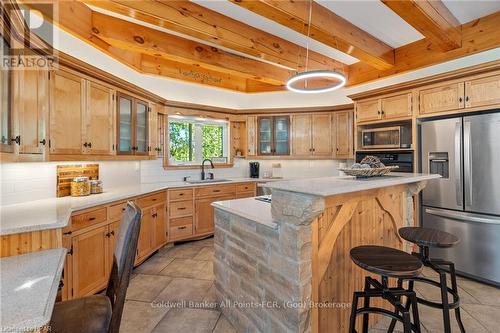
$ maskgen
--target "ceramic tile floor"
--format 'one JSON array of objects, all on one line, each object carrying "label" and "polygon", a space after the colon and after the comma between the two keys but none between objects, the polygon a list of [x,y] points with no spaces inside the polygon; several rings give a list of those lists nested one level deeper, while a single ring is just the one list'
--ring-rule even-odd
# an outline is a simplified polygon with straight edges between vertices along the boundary
[{"label": "ceramic tile floor", "polygon": [[[213,250],[213,238],[190,242],[162,249],[135,270],[128,290],[120,333],[176,332],[203,333],[222,333],[235,332],[234,328],[218,310],[210,307],[215,301],[212,264]],[[463,278],[458,277],[459,291],[462,301],[462,317],[467,333],[500,332],[500,289]],[[420,306],[419,310],[422,323],[422,333],[435,333],[442,332],[441,311]],[[439,300],[439,290],[417,285],[416,289],[421,297],[431,300]],[[382,319],[369,331],[373,333],[385,333],[389,321]],[[453,333],[459,331],[452,313]],[[423,274],[434,279],[433,271],[425,270]],[[399,324],[394,332],[399,332],[402,328]],[[202,308],[197,305],[204,304]]]}]

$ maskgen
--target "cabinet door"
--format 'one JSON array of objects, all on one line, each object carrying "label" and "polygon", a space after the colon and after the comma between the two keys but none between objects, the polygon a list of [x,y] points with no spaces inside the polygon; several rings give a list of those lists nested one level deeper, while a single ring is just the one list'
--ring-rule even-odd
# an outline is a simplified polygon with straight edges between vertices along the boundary
[{"label": "cabinet door", "polygon": [[73,275],[73,297],[76,298],[92,294],[106,287],[107,283],[107,278],[109,274],[109,247],[108,226],[103,226],[81,234],[72,238],[73,258]]},{"label": "cabinet door", "polygon": [[236,195],[232,194],[231,195],[198,199],[196,199],[195,204],[195,235],[208,234],[214,232],[214,210],[211,204],[216,201],[229,200],[234,199]]},{"label": "cabinet door", "polygon": [[153,248],[157,249],[165,244],[167,240],[167,223],[166,204],[155,206],[154,219],[154,237]]},{"label": "cabinet door", "polygon": [[[87,81],[87,104],[84,139],[84,145],[85,152],[90,154],[109,155],[113,153],[114,132],[113,129],[113,118],[114,114],[113,109],[113,90],[93,82]],[[85,143],[88,143],[86,148]]]},{"label": "cabinet door", "polygon": [[412,95],[413,94],[409,93],[399,95],[385,98],[381,98],[381,111],[384,119],[394,119],[407,118],[412,116]]},{"label": "cabinet door", "polygon": [[258,117],[258,155],[272,155],[273,151],[273,117]]},{"label": "cabinet door", "polygon": [[290,120],[289,116],[275,116],[273,123],[273,155],[290,155],[290,133],[289,135],[290,129]]},{"label": "cabinet door", "polygon": [[357,123],[372,121],[381,120],[381,108],[379,99],[371,99],[373,100],[362,101],[356,103],[356,117]]},{"label": "cabinet door", "polygon": [[158,125],[158,108],[159,106],[155,104],[151,104],[149,115],[149,138],[148,151],[149,155],[153,157],[157,157],[158,155],[158,134],[159,130]]},{"label": "cabinet door", "polygon": [[142,260],[145,256],[149,255],[153,247],[152,241],[153,241],[154,216],[153,207],[148,209],[144,209],[141,220],[141,225],[138,243],[137,251],[136,262]]},{"label": "cabinet door", "polygon": [[332,156],[332,136],[331,123],[332,123],[330,114],[320,114],[316,115],[312,115],[312,147],[314,156]]},{"label": "cabinet door", "polygon": [[83,119],[85,107],[85,83],[84,79],[76,75],[62,71],[58,71],[52,75],[50,85],[51,90],[50,125],[50,154],[81,154],[83,146],[82,138],[83,126]]},{"label": "cabinet door", "polygon": [[292,127],[292,152],[293,156],[309,156],[312,154],[311,131],[311,115],[291,115]]},{"label": "cabinet door", "polygon": [[495,76],[487,77],[469,81],[465,81],[465,107],[479,107],[483,106],[496,105],[500,104],[500,74]]},{"label": "cabinet door", "polygon": [[136,100],[135,109],[135,155],[149,155],[148,149],[149,143],[148,136],[148,132],[149,107],[147,103],[142,101]]},{"label": "cabinet door", "polygon": [[335,157],[340,159],[353,158],[353,134],[352,113],[348,111],[344,112],[336,112],[334,115],[334,138],[335,145],[334,149]]},{"label": "cabinet door", "polygon": [[257,152],[256,145],[256,136],[257,118],[254,116],[249,116],[248,115],[246,124],[247,130],[247,155],[250,156],[255,156]]},{"label": "cabinet door", "polygon": [[117,154],[132,154],[133,152],[133,99],[129,96],[118,94],[117,111]]},{"label": "cabinet door", "polygon": [[446,84],[427,89],[421,90],[419,93],[419,114],[429,114],[449,111],[464,108],[464,82],[459,82],[461,83]]},{"label": "cabinet door", "polygon": [[16,132],[15,136],[19,136],[20,140],[19,149],[19,154],[44,154],[45,146],[48,142],[47,131],[46,126],[47,126],[49,102],[49,84],[48,71],[44,70],[26,70],[24,71],[15,71],[15,86],[19,91],[15,94],[16,102]]}]

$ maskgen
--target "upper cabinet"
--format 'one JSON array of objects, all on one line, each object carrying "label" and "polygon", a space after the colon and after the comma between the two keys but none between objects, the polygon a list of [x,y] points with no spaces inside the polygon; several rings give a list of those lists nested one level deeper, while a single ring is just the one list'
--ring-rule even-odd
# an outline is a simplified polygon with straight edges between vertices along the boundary
[{"label": "upper cabinet", "polygon": [[[13,144],[16,140],[12,141],[12,104],[13,94],[12,71],[4,70],[0,69],[0,152],[14,152]],[[10,45],[5,38],[2,37],[2,45],[3,55],[6,56],[10,55]]]},{"label": "upper cabinet", "polygon": [[53,73],[50,82],[50,98],[51,102],[50,113],[50,138],[49,145],[51,154],[82,154],[84,149],[82,137],[84,128],[85,104],[85,80],[81,77],[71,73],[63,71],[57,71]]},{"label": "upper cabinet", "polygon": [[493,75],[495,76],[484,77],[468,81],[465,82],[465,107],[467,108],[498,105],[500,104],[500,75]]},{"label": "upper cabinet", "polygon": [[326,113],[324,114],[305,114],[293,115],[291,116],[292,124],[292,155],[300,157],[321,156],[327,157],[332,155],[331,124],[331,113]]},{"label": "upper cabinet", "polygon": [[258,132],[257,136],[258,142],[258,155],[290,155],[290,116],[265,116],[263,117],[258,117]]},{"label": "upper cabinet", "polygon": [[409,92],[407,93],[392,95],[385,97],[360,101],[356,103],[356,119],[357,123],[370,122],[384,120],[395,120],[411,118],[412,116],[412,94]]},{"label": "upper cabinet", "polygon": [[257,136],[256,132],[257,128],[257,117],[255,116],[248,116],[247,119],[246,123],[247,135],[247,156],[255,156],[257,153],[257,139],[256,141]]},{"label": "upper cabinet", "polygon": [[15,142],[18,149],[18,153],[22,155],[27,154],[35,154],[40,155],[44,154],[45,148],[48,144],[48,122],[49,100],[49,72],[46,70],[25,70],[13,71],[14,104],[15,112],[13,131],[14,131]]},{"label": "upper cabinet", "polygon": [[117,145],[118,143],[117,153],[125,155],[148,155],[151,148],[149,145],[149,115],[150,109],[147,102],[144,101],[131,96],[120,93],[117,99]]},{"label": "upper cabinet", "polygon": [[354,157],[353,140],[353,113],[350,111],[342,111],[340,112],[335,112],[332,117],[332,124],[333,132],[332,130],[333,146],[333,154],[335,158],[342,159],[351,159]]},{"label": "upper cabinet", "polygon": [[453,83],[449,83],[434,85],[419,91],[419,112],[421,115],[450,111],[463,108],[464,106],[464,82],[455,82]]},{"label": "upper cabinet", "polygon": [[84,127],[83,144],[85,153],[101,155],[112,155],[114,148],[114,120],[114,91],[107,87],[91,81],[87,81],[86,100],[86,111],[84,123]]}]

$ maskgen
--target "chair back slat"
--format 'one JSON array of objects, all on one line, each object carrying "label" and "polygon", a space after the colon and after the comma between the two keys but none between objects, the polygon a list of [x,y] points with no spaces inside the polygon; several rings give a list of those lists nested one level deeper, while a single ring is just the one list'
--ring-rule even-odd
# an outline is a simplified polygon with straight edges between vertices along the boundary
[{"label": "chair back slat", "polygon": [[127,290],[135,259],[141,223],[141,209],[134,203],[130,201],[127,204],[126,209],[123,215],[114,252],[112,269],[110,275],[106,292],[107,297],[110,299],[112,307],[112,315],[109,332],[114,333],[119,333],[120,324]]}]

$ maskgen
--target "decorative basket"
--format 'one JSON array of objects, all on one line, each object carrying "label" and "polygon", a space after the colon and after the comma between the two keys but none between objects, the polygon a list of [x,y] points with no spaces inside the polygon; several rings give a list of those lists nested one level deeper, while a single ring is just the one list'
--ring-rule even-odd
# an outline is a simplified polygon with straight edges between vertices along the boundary
[{"label": "decorative basket", "polygon": [[354,176],[358,178],[365,178],[385,175],[390,172],[394,170],[400,168],[397,166],[385,166],[387,167],[377,168],[368,168],[364,169],[358,168],[354,169],[350,168],[340,168],[339,170],[344,172],[345,174],[350,176]]}]

